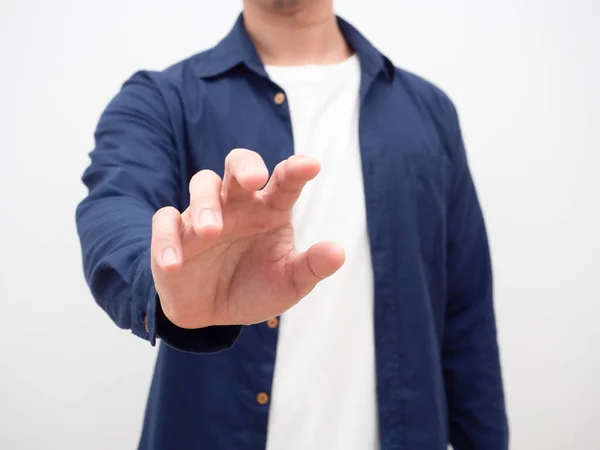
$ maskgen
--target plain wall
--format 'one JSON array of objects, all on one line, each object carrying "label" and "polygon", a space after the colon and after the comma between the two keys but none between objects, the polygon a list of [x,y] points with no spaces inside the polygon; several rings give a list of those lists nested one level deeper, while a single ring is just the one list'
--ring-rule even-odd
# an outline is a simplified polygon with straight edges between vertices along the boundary
[{"label": "plain wall", "polygon": [[[397,65],[426,77],[447,91],[458,107],[472,168],[487,221],[493,253],[499,335],[514,450],[600,449],[597,427],[600,420],[600,176],[600,3],[596,0],[507,0],[500,2],[474,0],[368,1],[338,0],[337,11],[354,24]],[[127,449],[136,448],[156,349],[126,331],[119,331],[92,299],[83,278],[73,212],[86,191],[79,180],[93,145],[93,133],[99,114],[129,75],[141,68],[160,69],[214,44],[232,25],[241,6],[240,1],[78,0],[0,0],[0,449]]]}]

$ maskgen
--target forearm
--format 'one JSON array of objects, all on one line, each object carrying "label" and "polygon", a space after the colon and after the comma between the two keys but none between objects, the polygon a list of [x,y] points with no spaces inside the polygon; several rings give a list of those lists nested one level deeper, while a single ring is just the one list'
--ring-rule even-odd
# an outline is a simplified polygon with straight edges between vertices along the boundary
[{"label": "forearm", "polygon": [[148,74],[140,72],[131,78],[102,114],[96,132],[96,145],[91,154],[91,163],[82,177],[90,193],[78,206],[76,216],[78,231],[81,243],[85,276],[95,300],[119,327],[132,330],[134,334],[147,340],[154,345],[157,335],[172,345],[183,350],[199,352],[217,351],[231,346],[240,332],[240,327],[194,330],[178,329],[159,314],[159,303],[151,268],[152,219],[158,209],[169,206],[178,207],[179,197],[178,154],[172,142],[169,117],[161,96]]},{"label": "forearm", "polygon": [[83,200],[77,210],[76,219],[82,250],[83,263],[85,276],[95,300],[120,328],[131,329],[134,334],[148,340],[153,344],[155,339],[155,301],[149,264],[145,261],[149,256],[152,211],[148,206],[142,205],[129,198],[116,196],[103,197],[93,192],[90,196]]},{"label": "forearm", "polygon": [[506,450],[508,446],[508,430],[497,341],[493,296],[493,279],[487,233],[477,194],[469,169],[455,109],[450,104],[449,111],[447,143],[453,168],[448,187],[447,226],[447,287],[446,314],[443,345],[443,363],[449,418],[450,441],[455,450]]},{"label": "forearm", "polygon": [[150,257],[151,210],[128,199],[115,197],[96,199],[89,197],[80,204],[77,213],[77,225],[81,240],[85,275],[95,300],[120,328],[129,329],[136,335],[147,340],[154,346],[157,336],[178,350],[201,353],[208,353],[230,348],[236,340],[241,330],[239,326],[215,327],[193,330],[181,329],[170,322],[162,312],[151,274]]},{"label": "forearm", "polygon": [[450,440],[455,450],[506,450],[508,446],[508,430],[498,349],[492,295],[491,273],[489,259],[484,257],[479,265],[471,267],[471,280],[478,280],[462,290],[455,291],[454,298],[450,297],[445,329],[443,351],[443,363],[449,418]]}]

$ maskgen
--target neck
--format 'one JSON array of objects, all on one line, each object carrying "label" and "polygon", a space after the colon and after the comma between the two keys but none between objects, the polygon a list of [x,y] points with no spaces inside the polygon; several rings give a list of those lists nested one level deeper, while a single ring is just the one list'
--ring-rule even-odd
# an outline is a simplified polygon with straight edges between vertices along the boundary
[{"label": "neck", "polygon": [[244,4],[244,24],[264,65],[285,66],[292,66],[312,64],[332,64],[340,62],[348,58],[352,53],[344,39],[338,26],[336,17],[333,10],[333,1],[308,2],[296,1],[288,5],[286,1],[272,1],[269,6],[246,0]]}]

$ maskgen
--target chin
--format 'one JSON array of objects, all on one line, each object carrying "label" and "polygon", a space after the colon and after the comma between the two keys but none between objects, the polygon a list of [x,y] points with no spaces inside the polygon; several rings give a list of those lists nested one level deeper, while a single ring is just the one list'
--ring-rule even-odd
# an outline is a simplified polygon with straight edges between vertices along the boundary
[{"label": "chin", "polygon": [[313,2],[315,0],[266,0],[271,3],[271,7],[275,10],[286,12],[292,12],[304,6]]},{"label": "chin", "polygon": [[310,6],[315,6],[321,3],[326,4],[331,2],[331,0],[244,0],[245,5],[247,6],[251,5],[259,7],[262,9],[268,9],[279,13],[292,14],[303,10]]}]

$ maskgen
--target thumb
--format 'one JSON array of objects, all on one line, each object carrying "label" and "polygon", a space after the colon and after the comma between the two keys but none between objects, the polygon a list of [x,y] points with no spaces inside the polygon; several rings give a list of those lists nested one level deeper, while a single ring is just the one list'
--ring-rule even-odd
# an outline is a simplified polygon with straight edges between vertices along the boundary
[{"label": "thumb", "polygon": [[345,260],[345,253],[340,245],[330,242],[320,242],[310,247],[307,251],[297,253],[293,262],[293,271],[292,275],[295,287],[302,298],[312,291],[318,282],[332,275],[341,268]]}]

